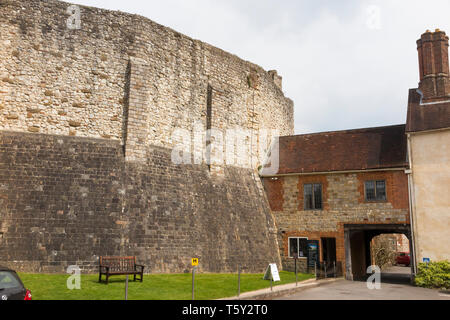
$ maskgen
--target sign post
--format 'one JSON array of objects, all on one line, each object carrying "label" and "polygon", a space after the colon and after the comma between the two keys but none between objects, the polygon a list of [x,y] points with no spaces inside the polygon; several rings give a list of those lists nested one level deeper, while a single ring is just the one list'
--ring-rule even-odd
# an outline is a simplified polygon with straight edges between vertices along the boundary
[{"label": "sign post", "polygon": [[237,296],[239,299],[240,295],[240,289],[241,273],[241,269],[239,265],[238,268],[238,291]]},{"label": "sign post", "polygon": [[196,267],[197,267],[199,263],[199,259],[197,258],[193,258],[192,261],[193,270],[192,273],[192,300],[195,300],[195,275]]},{"label": "sign post", "polygon": [[298,253],[294,253],[293,258],[294,256],[294,265],[295,269],[296,283],[296,288],[298,285],[298,276],[297,267]]},{"label": "sign post", "polygon": [[128,298],[128,291],[129,277],[130,276],[126,275],[126,279],[125,292],[125,299],[127,302]]},{"label": "sign post", "polygon": [[193,267],[192,276],[192,300],[195,300],[195,293],[194,295],[195,289],[195,268],[197,267]]}]

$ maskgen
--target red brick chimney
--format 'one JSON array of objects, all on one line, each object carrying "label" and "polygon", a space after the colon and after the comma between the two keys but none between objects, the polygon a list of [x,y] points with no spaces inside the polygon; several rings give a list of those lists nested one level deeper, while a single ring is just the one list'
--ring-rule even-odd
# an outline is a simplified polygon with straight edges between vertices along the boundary
[{"label": "red brick chimney", "polygon": [[444,31],[437,29],[434,32],[426,31],[417,42],[419,57],[420,79],[419,88],[423,94],[423,102],[425,103],[450,99],[449,57],[448,56],[449,38]]}]

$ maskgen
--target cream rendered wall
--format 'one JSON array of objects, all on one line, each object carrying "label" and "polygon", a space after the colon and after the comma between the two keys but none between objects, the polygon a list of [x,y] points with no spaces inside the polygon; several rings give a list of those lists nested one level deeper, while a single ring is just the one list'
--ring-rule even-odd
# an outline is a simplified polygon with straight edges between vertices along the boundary
[{"label": "cream rendered wall", "polygon": [[413,214],[417,262],[422,262],[424,258],[429,258],[433,261],[450,260],[450,129],[445,130],[410,134],[409,145],[410,146],[414,196],[413,205]]}]

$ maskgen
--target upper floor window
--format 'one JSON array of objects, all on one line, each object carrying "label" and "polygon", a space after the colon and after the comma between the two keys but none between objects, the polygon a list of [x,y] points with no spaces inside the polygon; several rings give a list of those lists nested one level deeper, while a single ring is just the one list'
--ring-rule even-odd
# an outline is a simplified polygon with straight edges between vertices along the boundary
[{"label": "upper floor window", "polygon": [[304,187],[304,206],[305,210],[322,210],[323,207],[322,202],[322,184],[305,184]]},{"label": "upper floor window", "polygon": [[365,197],[366,201],[386,201],[386,182],[383,180],[379,181],[366,181],[365,184]]}]

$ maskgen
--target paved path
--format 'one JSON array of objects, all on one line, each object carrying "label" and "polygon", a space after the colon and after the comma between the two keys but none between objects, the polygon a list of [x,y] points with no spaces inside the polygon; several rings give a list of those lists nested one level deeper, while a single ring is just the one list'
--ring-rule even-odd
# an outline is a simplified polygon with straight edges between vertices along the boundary
[{"label": "paved path", "polygon": [[383,271],[381,275],[382,281],[388,283],[406,284],[410,284],[411,282],[411,277],[412,273],[410,267],[398,266],[393,266],[383,270]]},{"label": "paved path", "polygon": [[299,282],[297,286],[295,283],[286,284],[284,285],[274,286],[273,289],[267,288],[241,294],[239,298],[235,296],[218,300],[272,300],[278,297],[300,292],[300,291],[323,285],[326,285],[332,282],[338,281],[338,279],[328,279],[316,281],[315,279],[311,279],[301,282]]},{"label": "paved path", "polygon": [[381,290],[369,290],[365,282],[350,281],[344,280],[340,280],[318,287],[312,288],[296,293],[278,298],[278,300],[450,300],[450,294],[442,292],[438,290],[434,290],[416,287],[407,284],[381,283]]},{"label": "paved path", "polygon": [[406,274],[411,275],[411,269],[410,267],[400,266],[394,266],[387,268],[383,273],[401,274]]}]

